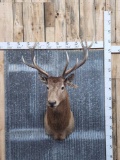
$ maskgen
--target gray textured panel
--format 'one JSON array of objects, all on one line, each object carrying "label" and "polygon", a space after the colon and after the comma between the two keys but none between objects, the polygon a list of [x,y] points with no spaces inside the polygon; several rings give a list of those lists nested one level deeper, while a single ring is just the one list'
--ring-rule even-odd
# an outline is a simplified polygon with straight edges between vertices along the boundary
[{"label": "gray textured panel", "polygon": [[[62,141],[56,141],[46,135],[45,134],[43,122],[44,115],[46,108],[46,97],[47,95],[46,86],[40,82],[39,77],[37,71],[26,66],[22,63],[21,56],[24,55],[25,59],[30,62],[30,56],[28,50],[8,50],[5,54],[5,69],[6,91],[6,160],[105,160],[105,129],[104,122],[105,124],[104,101],[104,81],[103,50],[91,50],[89,53],[89,57],[87,62],[80,68],[76,71],[76,75],[74,83],[80,86],[76,89],[68,88],[70,98],[71,108],[74,114],[75,120],[75,130],[66,140]],[[35,51],[37,63],[44,69],[51,74],[55,76],[61,74],[65,64],[66,59],[65,50],[37,50]],[[80,51],[68,50],[68,53],[70,57],[70,63],[69,67],[74,65],[77,57],[82,60],[84,54]]]}]

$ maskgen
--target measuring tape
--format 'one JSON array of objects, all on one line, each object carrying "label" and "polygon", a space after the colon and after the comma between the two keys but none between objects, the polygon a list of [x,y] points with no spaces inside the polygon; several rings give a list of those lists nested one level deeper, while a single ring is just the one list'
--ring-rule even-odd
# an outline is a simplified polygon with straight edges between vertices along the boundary
[{"label": "measuring tape", "polygon": [[[82,49],[82,47],[80,43],[81,42],[36,42],[37,43],[35,49]],[[28,49],[34,46],[35,42],[4,42],[0,42],[0,50],[7,49]],[[95,42],[91,48],[103,48],[103,41],[97,41],[99,42]],[[92,43],[90,42],[88,42],[88,45]]]},{"label": "measuring tape", "polygon": [[105,85],[105,120],[106,136],[106,160],[113,160],[113,153],[112,136],[112,100],[111,89],[112,91],[111,86],[111,12],[105,11],[104,14],[104,69]]}]

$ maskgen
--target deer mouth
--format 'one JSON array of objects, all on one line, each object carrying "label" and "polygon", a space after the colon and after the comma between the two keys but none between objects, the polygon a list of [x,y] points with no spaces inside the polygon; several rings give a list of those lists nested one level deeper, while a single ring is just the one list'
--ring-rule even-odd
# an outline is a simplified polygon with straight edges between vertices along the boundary
[{"label": "deer mouth", "polygon": [[56,106],[53,105],[49,105],[50,108],[54,108]]}]

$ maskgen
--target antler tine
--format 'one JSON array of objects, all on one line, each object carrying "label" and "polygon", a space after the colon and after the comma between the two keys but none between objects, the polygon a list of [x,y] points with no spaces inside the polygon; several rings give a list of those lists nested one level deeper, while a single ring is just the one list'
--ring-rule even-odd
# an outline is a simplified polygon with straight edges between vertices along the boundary
[{"label": "antler tine", "polygon": [[73,71],[77,69],[78,63],[78,59],[77,57],[76,63],[73,67],[65,72],[64,77],[65,77]]},{"label": "antler tine", "polygon": [[87,42],[85,38],[85,44],[87,48]]},{"label": "antler tine", "polygon": [[[87,42],[85,39],[85,44],[88,49],[91,48],[94,42],[94,37],[90,45],[88,47]],[[81,38],[81,43],[82,47],[85,47],[82,39]]]},{"label": "antler tine", "polygon": [[93,39],[91,43],[88,47],[89,48],[91,48],[94,42],[94,36]]},{"label": "antler tine", "polygon": [[29,47],[31,55],[31,59],[33,64],[30,64],[25,61],[23,57],[22,55],[22,57],[23,63],[30,67],[31,67],[38,70],[39,73],[43,74],[48,77],[50,75],[41,68],[37,65],[35,61],[34,50],[36,46],[36,42],[32,48]]},{"label": "antler tine", "polygon": [[75,70],[81,66],[85,63],[88,57],[88,52],[89,48],[91,48],[93,44],[93,40],[92,43],[88,46],[87,47],[87,42],[85,39],[85,46],[81,37],[81,45],[83,49],[84,55],[84,56],[83,60],[79,63],[78,64],[78,60],[77,58],[77,63],[70,69],[65,72],[64,77],[71,73],[71,72]]},{"label": "antler tine", "polygon": [[26,62],[23,56],[22,55],[22,59],[23,63],[32,68],[35,68],[33,65]]},{"label": "antler tine", "polygon": [[47,76],[48,78],[49,76],[50,75],[46,72],[36,64],[35,60],[35,56],[34,55],[33,62],[33,63],[36,69],[41,73]]},{"label": "antler tine", "polygon": [[[32,48],[31,49],[28,45],[28,47],[31,51],[31,58],[33,62],[34,55],[33,51],[36,46],[36,42]],[[29,63],[25,61],[24,57],[22,56],[23,63],[30,67],[35,69],[35,66],[33,64],[29,64]]]},{"label": "antler tine", "polygon": [[29,49],[35,49],[37,45],[36,41],[33,46],[34,47],[30,47],[27,43]]},{"label": "antler tine", "polygon": [[66,51],[66,56],[67,60],[66,58],[66,64],[63,71],[62,76],[63,78],[64,76],[69,63],[69,57],[67,52]]}]

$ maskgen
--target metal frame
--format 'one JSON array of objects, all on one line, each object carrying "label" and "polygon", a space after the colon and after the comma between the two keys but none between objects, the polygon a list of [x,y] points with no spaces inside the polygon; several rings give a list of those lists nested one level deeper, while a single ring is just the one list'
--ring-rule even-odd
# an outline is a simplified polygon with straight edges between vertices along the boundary
[{"label": "metal frame", "polygon": [[[111,14],[109,11],[105,11],[104,14],[104,42],[102,41],[95,42],[92,47],[94,49],[104,49],[104,66],[105,88],[105,123],[106,141],[106,160],[113,160],[113,155],[112,136],[112,105],[111,86],[111,52],[118,53],[120,52],[120,46],[111,46]],[[81,49],[82,47],[80,43],[81,42],[37,42],[36,48],[34,49]],[[0,42],[0,50],[11,49],[30,49],[27,47],[32,47],[34,44],[34,42]],[[88,44],[90,43],[92,42],[88,42]]]}]

